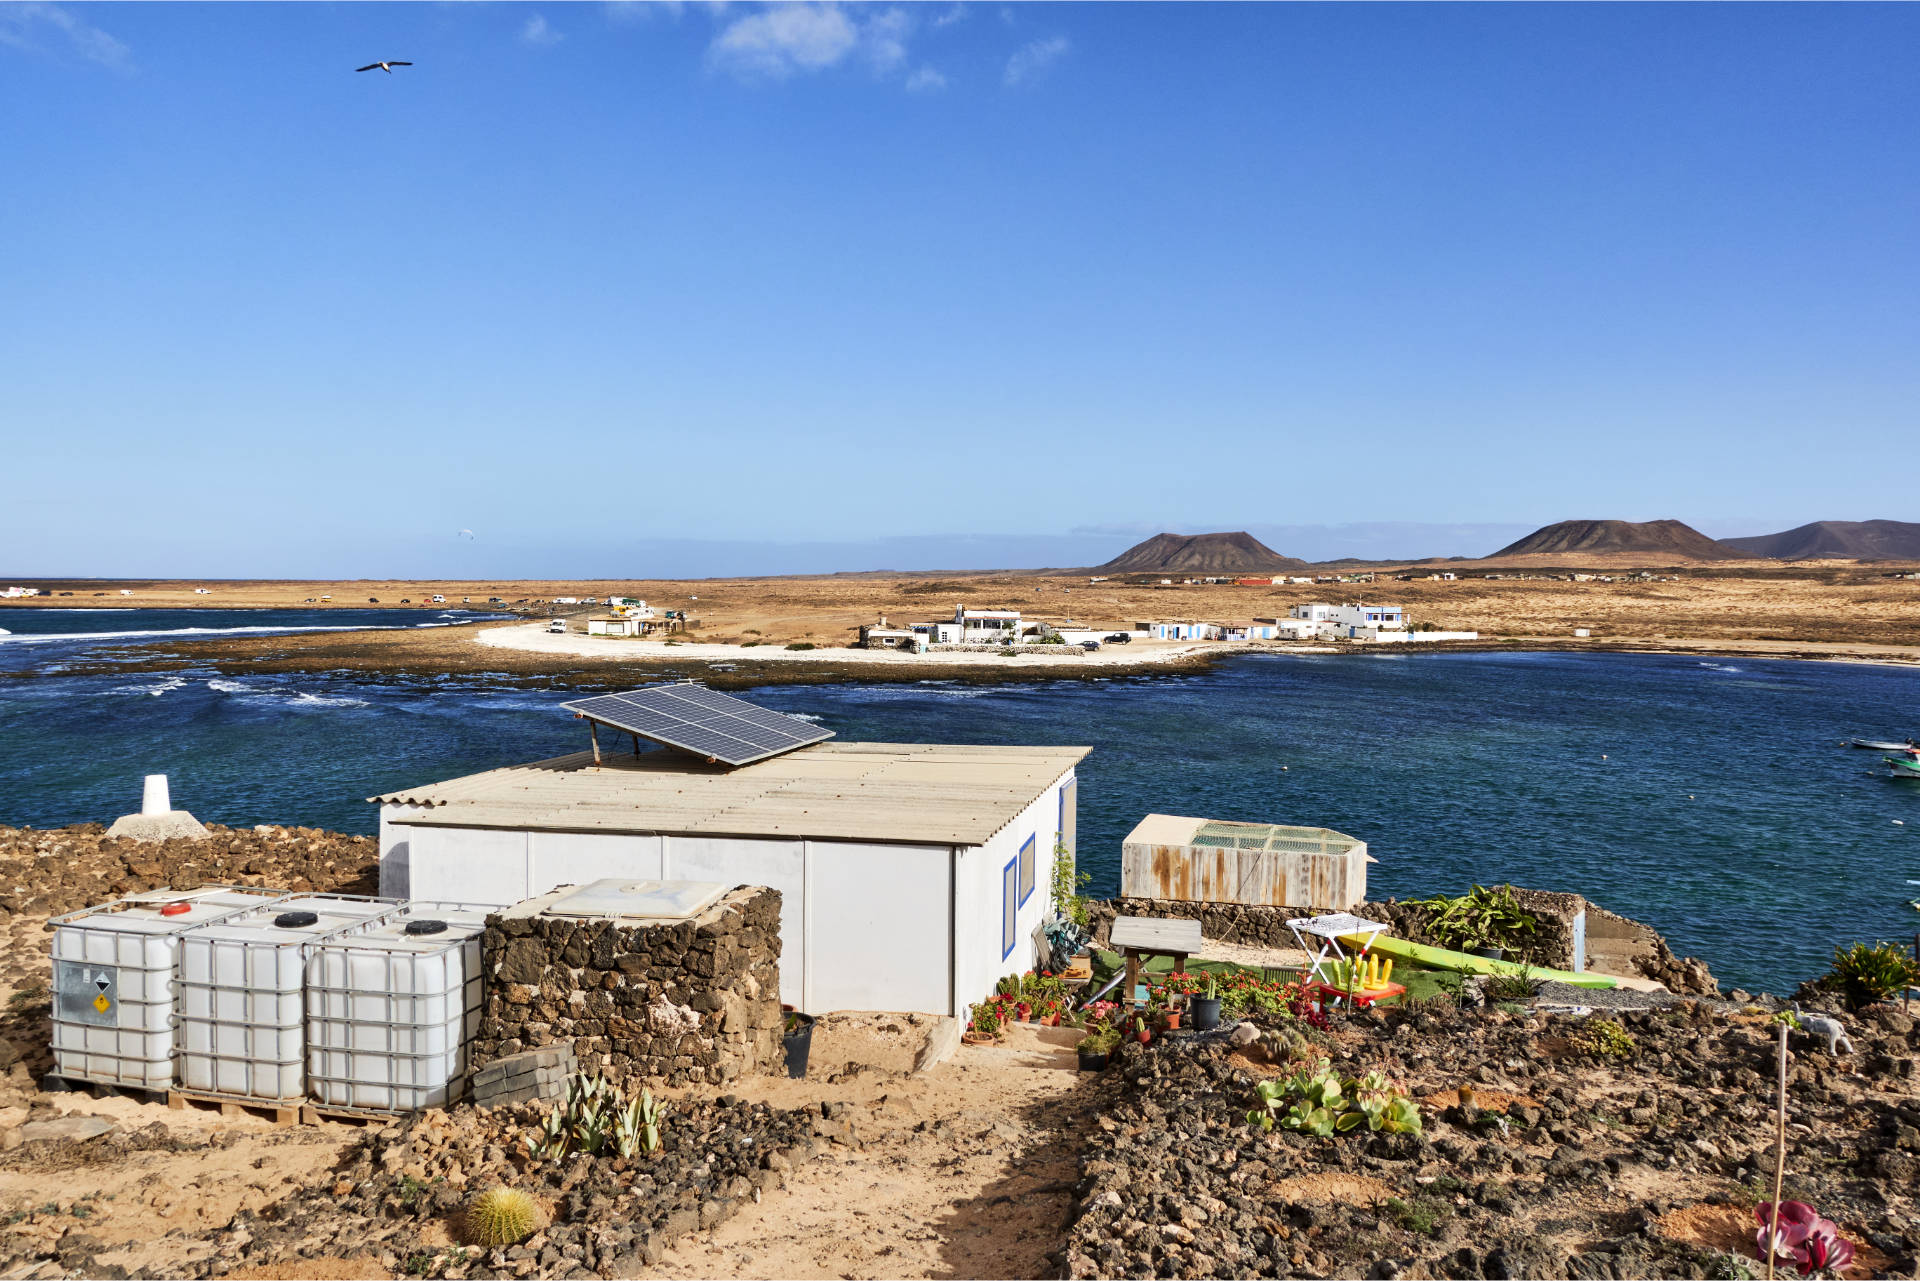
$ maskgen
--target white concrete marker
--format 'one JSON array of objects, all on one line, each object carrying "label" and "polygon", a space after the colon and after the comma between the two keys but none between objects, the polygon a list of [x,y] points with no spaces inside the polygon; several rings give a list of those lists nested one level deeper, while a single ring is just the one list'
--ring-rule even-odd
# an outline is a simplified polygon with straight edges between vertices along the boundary
[{"label": "white concrete marker", "polygon": [[165,774],[150,774],[145,776],[142,808],[141,813],[145,816],[156,816],[168,814],[172,809],[170,801],[168,778]]}]

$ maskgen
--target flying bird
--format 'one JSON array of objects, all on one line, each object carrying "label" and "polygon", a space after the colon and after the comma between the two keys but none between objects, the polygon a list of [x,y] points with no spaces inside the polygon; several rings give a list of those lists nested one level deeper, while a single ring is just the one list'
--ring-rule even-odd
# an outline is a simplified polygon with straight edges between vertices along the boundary
[{"label": "flying bird", "polygon": [[410,61],[388,60],[383,60],[356,69],[356,73],[379,69],[391,74],[393,68],[397,66],[403,67],[413,65]]}]

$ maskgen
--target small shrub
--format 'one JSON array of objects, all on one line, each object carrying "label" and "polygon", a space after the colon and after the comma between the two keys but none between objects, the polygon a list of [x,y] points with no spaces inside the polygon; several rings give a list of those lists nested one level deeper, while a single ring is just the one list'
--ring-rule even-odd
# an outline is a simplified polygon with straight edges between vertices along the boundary
[{"label": "small shrub", "polygon": [[808,651],[816,648],[815,644],[811,642],[800,641],[788,643],[784,648],[790,651]]},{"label": "small shrub", "polygon": [[1838,992],[1847,1008],[1854,1009],[1885,1000],[1911,986],[1920,986],[1920,965],[1897,944],[1882,942],[1872,945],[1856,942],[1849,948],[1835,948],[1833,967],[1820,981],[1820,986]]},{"label": "small shrub", "polygon": [[1439,1237],[1442,1222],[1452,1211],[1444,1202],[1422,1195],[1408,1200],[1397,1197],[1389,1198],[1384,1205],[1387,1214],[1405,1230],[1429,1237]]},{"label": "small shrub", "polygon": [[1635,1042],[1619,1023],[1604,1018],[1590,1018],[1585,1025],[1572,1039],[1579,1050],[1597,1057],[1623,1060],[1631,1057],[1635,1048]]},{"label": "small shrub", "polygon": [[11,994],[8,1000],[8,1008],[12,1013],[19,1014],[49,1000],[49,990],[43,983],[35,982]]},{"label": "small shrub", "polygon": [[1514,1002],[1501,1002],[1495,1008],[1500,1012],[1514,1016],[1524,1017],[1529,1011],[1527,1006]]},{"label": "small shrub", "polygon": [[544,1225],[544,1215],[538,1202],[526,1192],[497,1185],[479,1194],[467,1207],[464,1221],[467,1234],[473,1244],[492,1249],[515,1245],[531,1236]]},{"label": "small shrub", "polygon": [[1534,994],[1534,981],[1529,973],[1517,974],[1497,974],[1489,976],[1483,987],[1488,999],[1497,1003],[1530,1000]]},{"label": "small shrub", "polygon": [[1424,909],[1427,914],[1424,930],[1444,947],[1464,951],[1483,947],[1522,948],[1533,941],[1539,930],[1539,918],[1524,909],[1511,886],[1482,887],[1476,883],[1468,894],[1456,897],[1440,896],[1424,900],[1408,900],[1408,906]]}]

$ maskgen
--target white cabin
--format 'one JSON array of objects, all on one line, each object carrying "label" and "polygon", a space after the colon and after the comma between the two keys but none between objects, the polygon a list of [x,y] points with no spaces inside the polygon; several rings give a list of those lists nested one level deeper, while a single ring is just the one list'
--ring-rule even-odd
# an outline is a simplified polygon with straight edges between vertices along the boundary
[{"label": "white cabin", "polygon": [[380,795],[381,894],[506,904],[607,876],[765,885],[782,891],[781,999],[804,1011],[867,1010],[961,1015],[989,993],[996,978],[1034,967],[1057,845],[1071,857],[1076,844],[1077,765],[1090,748],[855,743],[819,742],[732,769],[680,751],[584,752]]}]

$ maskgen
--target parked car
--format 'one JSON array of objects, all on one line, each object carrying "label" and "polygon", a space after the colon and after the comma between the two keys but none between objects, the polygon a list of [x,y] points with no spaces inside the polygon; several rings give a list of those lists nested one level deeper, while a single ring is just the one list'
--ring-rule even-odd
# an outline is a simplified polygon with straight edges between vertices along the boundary
[{"label": "parked car", "polygon": [[564,634],[567,629],[566,624],[564,619],[555,618],[550,621],[547,626],[546,631],[553,634]]},{"label": "parked car", "polygon": [[1101,642],[1097,640],[1089,639],[1078,643],[1080,647],[1088,651],[1098,651],[1101,647]]},{"label": "parked car", "polygon": [[1126,633],[1113,633],[1104,638],[1107,643],[1124,644],[1130,643],[1131,637]]}]

